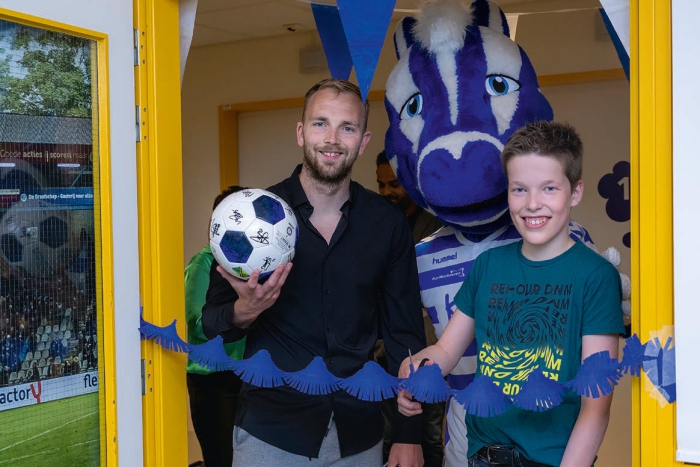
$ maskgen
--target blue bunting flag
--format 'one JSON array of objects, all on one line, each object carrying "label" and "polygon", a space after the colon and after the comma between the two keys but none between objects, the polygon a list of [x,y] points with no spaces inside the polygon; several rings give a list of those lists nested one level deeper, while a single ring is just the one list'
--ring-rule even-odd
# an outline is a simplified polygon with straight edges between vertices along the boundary
[{"label": "blue bunting flag", "polygon": [[578,395],[595,398],[607,395],[612,392],[622,375],[619,369],[619,362],[615,359],[611,358],[609,351],[602,351],[589,356],[583,361],[575,378],[563,386],[569,388]]},{"label": "blue bunting flag", "polygon": [[465,388],[454,393],[455,400],[463,406],[468,414],[480,417],[491,417],[499,415],[505,412],[511,404],[510,400],[502,391],[490,378],[484,375],[479,375]]},{"label": "blue bunting flag", "polygon": [[282,375],[283,380],[291,387],[301,392],[311,395],[326,395],[339,390],[339,379],[327,370],[324,360],[320,356],[315,356],[306,368],[300,371],[291,373],[286,373]]},{"label": "blue bunting flag", "polygon": [[349,78],[353,65],[347,41],[339,13],[338,7],[330,5],[312,4],[312,10],[331,75],[333,78],[346,80]]},{"label": "blue bunting flag", "polygon": [[412,374],[403,381],[403,389],[412,395],[417,401],[430,403],[443,402],[450,398],[452,392],[443,378],[441,370],[437,364],[420,367]]},{"label": "blue bunting flag", "polygon": [[286,374],[274,364],[268,351],[264,349],[259,351],[250,358],[240,361],[236,369],[233,370],[243,381],[256,386],[268,388],[280,386],[284,385],[283,375]]},{"label": "blue bunting flag", "polygon": [[165,327],[160,327],[147,322],[141,318],[141,325],[139,329],[141,333],[146,339],[153,340],[159,345],[167,350],[170,350],[178,352],[185,352],[189,351],[190,345],[181,339],[177,333],[176,325],[177,321],[176,319],[169,325]]},{"label": "blue bunting flag", "polygon": [[217,371],[236,370],[236,362],[227,355],[223,346],[223,340],[221,336],[216,336],[215,338],[200,345],[190,347],[189,355],[189,359],[201,366],[212,371]]},{"label": "blue bunting flag", "polygon": [[396,0],[374,0],[370,2],[363,0],[337,0],[339,12],[359,86],[364,101],[367,97],[372,80],[386,36]]},{"label": "blue bunting flag", "polygon": [[532,371],[528,377],[527,382],[513,398],[514,405],[525,410],[540,412],[545,411],[557,406],[562,403],[564,392],[564,388],[557,382],[545,376],[539,368]]},{"label": "blue bunting flag", "polygon": [[346,391],[348,394],[361,400],[374,402],[393,398],[398,392],[398,378],[392,376],[385,372],[383,368],[373,361],[368,361],[363,368],[350,377],[345,379],[341,379],[339,383],[340,388]]},{"label": "blue bunting flag", "polygon": [[623,349],[623,357],[620,363],[620,370],[623,375],[628,373],[634,376],[640,376],[640,368],[643,362],[646,344],[642,344],[638,336],[635,334],[626,339],[625,345]]}]

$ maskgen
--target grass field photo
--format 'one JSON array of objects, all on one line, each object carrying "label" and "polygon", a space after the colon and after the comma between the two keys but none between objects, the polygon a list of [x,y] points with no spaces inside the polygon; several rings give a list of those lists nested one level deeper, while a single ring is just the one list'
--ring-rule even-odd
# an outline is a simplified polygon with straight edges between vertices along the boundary
[{"label": "grass field photo", "polygon": [[101,465],[99,407],[99,393],[92,393],[0,412],[0,467],[5,466],[42,467],[47,465],[79,467],[86,466],[97,466]]}]

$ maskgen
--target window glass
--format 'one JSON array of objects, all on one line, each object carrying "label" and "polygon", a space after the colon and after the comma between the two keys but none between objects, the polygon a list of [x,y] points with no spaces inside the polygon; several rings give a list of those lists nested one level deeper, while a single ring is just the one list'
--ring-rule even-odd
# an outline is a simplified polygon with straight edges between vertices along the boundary
[{"label": "window glass", "polygon": [[96,262],[96,212],[94,208],[97,136],[96,42],[90,40],[0,20],[0,398],[0,465],[100,465],[102,458],[100,451],[100,396],[101,309],[97,283],[99,266]]}]

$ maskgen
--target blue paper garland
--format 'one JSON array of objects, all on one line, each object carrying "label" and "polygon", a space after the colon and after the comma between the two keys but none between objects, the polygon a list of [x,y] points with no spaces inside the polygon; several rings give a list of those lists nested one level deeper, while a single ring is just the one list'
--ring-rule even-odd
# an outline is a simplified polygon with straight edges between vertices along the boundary
[{"label": "blue paper garland", "polygon": [[564,387],[557,382],[545,376],[541,369],[537,368],[530,373],[527,382],[517,394],[513,398],[513,405],[524,410],[542,412],[557,406],[562,403],[564,392]]},{"label": "blue paper garland", "polygon": [[236,368],[235,361],[230,359],[226,353],[223,344],[223,340],[220,335],[215,338],[201,345],[191,346],[188,356],[190,360],[198,364],[198,365],[211,371],[220,371],[233,370]]},{"label": "blue paper garland", "polygon": [[513,405],[526,410],[545,411],[559,405],[567,388],[579,395],[596,398],[610,393],[625,373],[635,376],[640,376],[640,367],[653,372],[663,385],[660,389],[675,397],[675,380],[671,381],[669,368],[674,355],[670,340],[662,347],[658,340],[651,346],[641,343],[636,334],[628,338],[621,362],[611,357],[608,351],[593,354],[584,360],[575,378],[563,384],[548,378],[538,369],[533,371],[516,396],[509,397],[486,375],[478,375],[470,385],[459,391],[449,389],[437,364],[425,366],[413,372],[408,378],[400,379],[388,374],[374,362],[368,361],[363,368],[348,378],[339,378],[328,371],[322,358],[316,356],[305,369],[295,372],[284,372],[277,367],[266,350],[260,350],[250,358],[238,361],[230,359],[223,349],[223,340],[219,337],[200,345],[189,345],[179,337],[176,330],[176,321],[165,327],[156,326],[141,319],[140,331],[144,339],[153,340],[165,349],[189,353],[190,358],[201,366],[212,371],[231,370],[249,384],[267,388],[287,385],[301,392],[314,395],[323,395],[342,390],[363,401],[378,401],[395,397],[400,388],[409,391],[417,400],[430,403],[444,401],[452,397],[466,409],[467,413],[481,417],[498,416]]},{"label": "blue paper garland", "polygon": [[512,404],[509,398],[503,393],[501,388],[494,383],[488,376],[482,375],[477,375],[473,382],[463,389],[458,391],[454,391],[455,400],[463,406],[468,414],[480,417],[490,417],[499,415],[505,412]]},{"label": "blue paper garland", "polygon": [[320,356],[315,356],[306,368],[297,372],[283,374],[282,378],[289,386],[301,392],[311,395],[326,395],[339,390],[339,378],[328,371],[323,360]]},{"label": "blue paper garland", "polygon": [[402,388],[412,395],[419,402],[433,403],[446,401],[451,397],[452,392],[443,378],[441,370],[437,364],[420,367],[416,370],[407,378],[403,380]]},{"label": "blue paper garland", "polygon": [[381,400],[394,398],[397,393],[397,389],[399,385],[399,379],[385,372],[380,365],[373,361],[368,361],[359,371],[349,378],[341,379],[338,386],[352,396],[364,401],[369,401],[376,402]]}]

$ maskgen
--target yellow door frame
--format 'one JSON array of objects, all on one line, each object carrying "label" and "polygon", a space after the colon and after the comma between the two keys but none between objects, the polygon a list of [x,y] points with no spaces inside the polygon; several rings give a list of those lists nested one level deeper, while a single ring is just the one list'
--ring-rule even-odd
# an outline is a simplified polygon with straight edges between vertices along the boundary
[{"label": "yellow door frame", "polygon": [[[630,74],[631,170],[632,188],[631,205],[633,317],[633,329],[643,341],[665,332],[673,325],[672,200],[671,9],[668,0],[633,0],[630,4]],[[144,137],[150,136],[150,142],[142,141],[139,152],[142,288],[145,318],[162,325],[182,315],[181,257],[169,253],[182,251],[182,184],[180,134],[180,110],[177,39],[177,3],[172,0],[135,0],[136,23],[145,36],[147,67],[137,73],[137,95],[155,111],[157,106],[159,118],[150,114],[145,120]],[[144,448],[146,465],[177,465],[176,459],[186,459],[183,356],[163,351],[149,343],[144,345],[148,376],[147,393],[144,402]],[[633,463],[635,467],[684,465],[675,461],[675,404],[664,405],[649,394],[650,389],[643,376],[633,382]],[[236,178],[235,161],[223,161],[222,185]],[[159,235],[167,227],[168,237]],[[158,36],[152,33],[158,24]],[[220,112],[234,110],[223,107]],[[165,283],[170,286],[164,295]]]},{"label": "yellow door frame", "polygon": [[[166,325],[178,318],[178,334],[184,336],[184,287],[183,278],[184,256],[180,77],[179,38],[179,2],[175,0],[134,0],[134,23],[138,62],[135,71],[136,104],[140,129],[140,140],[137,144],[140,288],[143,318],[157,325]],[[143,435],[144,465],[170,467],[187,465],[187,423],[185,370],[186,358],[183,354],[169,351],[151,341],[143,341],[142,346],[142,369],[144,377],[143,416]]]},{"label": "yellow door frame", "polygon": [[[630,4],[630,41],[631,187],[631,233],[632,237],[631,274],[632,278],[633,330],[643,342],[653,337],[672,335],[673,315],[672,139],[672,97],[671,2],[667,0],[632,0]],[[632,414],[633,442],[633,463],[635,467],[676,466],[685,465],[675,461],[676,441],[676,404],[664,404],[657,399],[649,381],[643,376],[633,381],[633,410]]]}]

